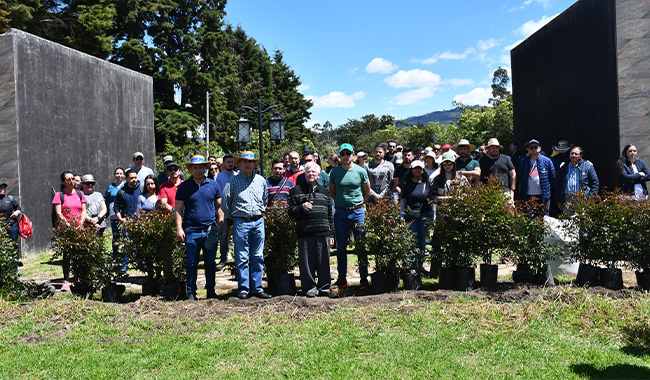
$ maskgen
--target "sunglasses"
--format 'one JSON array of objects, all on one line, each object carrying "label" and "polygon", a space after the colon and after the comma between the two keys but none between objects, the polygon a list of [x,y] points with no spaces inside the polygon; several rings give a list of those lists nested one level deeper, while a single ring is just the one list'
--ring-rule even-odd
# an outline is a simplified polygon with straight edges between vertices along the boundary
[{"label": "sunglasses", "polygon": [[442,165],[445,166],[453,166],[454,163],[452,162],[443,162]]},{"label": "sunglasses", "polygon": [[168,168],[167,171],[171,172],[175,172],[179,170],[180,169],[175,167],[173,168]]},{"label": "sunglasses", "polygon": [[141,157],[136,157],[135,160],[137,161],[141,161],[144,159]]},{"label": "sunglasses", "polygon": [[534,145],[536,146],[529,146],[528,149],[535,150],[539,148],[539,145]]},{"label": "sunglasses", "polygon": [[211,168],[208,170],[212,171],[216,171],[219,169],[217,168]]},{"label": "sunglasses", "polygon": [[94,183],[82,183],[85,185],[89,186],[93,186],[96,184]]},{"label": "sunglasses", "polygon": [[341,157],[346,156],[351,156],[352,154],[352,152],[340,152],[339,154]]},{"label": "sunglasses", "polygon": [[572,156],[579,156],[582,154],[573,152],[569,154]]}]

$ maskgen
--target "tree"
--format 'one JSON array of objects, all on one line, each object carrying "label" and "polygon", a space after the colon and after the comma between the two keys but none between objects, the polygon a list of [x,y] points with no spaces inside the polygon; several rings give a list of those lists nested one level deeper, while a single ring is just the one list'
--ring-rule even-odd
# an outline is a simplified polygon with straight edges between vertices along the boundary
[{"label": "tree", "polygon": [[489,103],[495,106],[499,105],[503,101],[507,99],[511,95],[507,88],[510,79],[506,70],[501,67],[494,71],[492,85],[491,84],[493,98],[489,98]]},{"label": "tree", "polygon": [[344,124],[340,126],[336,129],[336,138],[338,144],[348,143],[352,144],[356,151],[365,150],[371,152],[377,142],[373,140],[373,134],[378,131],[396,123],[394,117],[389,115],[384,115],[377,117],[373,114],[362,116],[361,120],[354,120],[350,119]]}]

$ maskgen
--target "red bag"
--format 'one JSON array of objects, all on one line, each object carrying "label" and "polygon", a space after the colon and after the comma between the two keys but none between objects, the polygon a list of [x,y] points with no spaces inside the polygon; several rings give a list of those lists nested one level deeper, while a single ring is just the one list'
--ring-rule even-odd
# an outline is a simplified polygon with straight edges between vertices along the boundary
[{"label": "red bag", "polygon": [[33,227],[32,223],[29,219],[25,214],[23,214],[19,222],[19,235],[23,238],[31,237],[33,233]]}]

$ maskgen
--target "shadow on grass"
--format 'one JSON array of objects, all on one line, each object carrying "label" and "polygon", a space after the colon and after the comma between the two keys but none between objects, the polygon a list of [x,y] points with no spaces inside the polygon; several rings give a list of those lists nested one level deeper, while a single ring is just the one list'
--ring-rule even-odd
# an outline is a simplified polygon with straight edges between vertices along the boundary
[{"label": "shadow on grass", "polygon": [[641,357],[649,356],[650,350],[650,327],[643,325],[636,325],[638,326],[626,327],[622,331],[629,345],[620,349],[630,355]]},{"label": "shadow on grass", "polygon": [[575,364],[570,366],[573,372],[580,376],[595,379],[646,379],[650,378],[650,369],[636,365],[624,364],[619,364],[608,366],[603,369],[599,369],[590,364]]}]

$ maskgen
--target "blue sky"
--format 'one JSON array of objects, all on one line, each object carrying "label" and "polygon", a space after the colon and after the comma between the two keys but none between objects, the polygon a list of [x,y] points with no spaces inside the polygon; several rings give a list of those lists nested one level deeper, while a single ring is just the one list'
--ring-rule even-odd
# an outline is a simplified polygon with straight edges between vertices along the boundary
[{"label": "blue sky", "polygon": [[401,119],[443,109],[451,109],[453,99],[468,104],[487,104],[493,72],[500,66],[510,70],[510,49],[572,5],[576,0],[510,0],[480,1],[404,0],[400,2],[381,0],[330,0],[326,1],[304,0],[229,0],[226,6],[226,21],[235,26],[239,25],[271,54],[276,49],[283,52],[285,61],[302,80],[301,92],[314,102],[308,126],[329,120],[335,127],[368,114],[389,114]]}]

